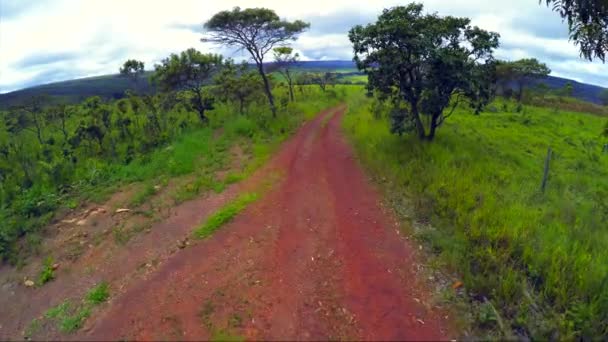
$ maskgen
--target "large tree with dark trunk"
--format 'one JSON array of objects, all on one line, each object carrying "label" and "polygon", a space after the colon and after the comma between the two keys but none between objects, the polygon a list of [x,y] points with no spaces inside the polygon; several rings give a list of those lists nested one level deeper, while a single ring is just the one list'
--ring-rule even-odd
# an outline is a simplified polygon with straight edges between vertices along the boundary
[{"label": "large tree with dark trunk", "polygon": [[[376,22],[365,26],[357,26],[350,30],[349,37],[354,46],[355,61],[359,69],[364,71],[368,76],[368,90],[379,94],[381,99],[389,99],[394,103],[393,118],[393,132],[403,133],[408,127],[415,130],[420,139],[434,140],[436,130],[453,111],[461,101],[467,101],[478,113],[491,98],[494,81],[494,67],[493,50],[498,47],[498,34],[470,26],[469,18],[441,17],[436,14],[423,14],[423,4],[413,3],[408,5],[385,9]],[[450,107],[449,113],[444,112]]]},{"label": "large tree with dark trunk", "polygon": [[152,78],[164,91],[180,90],[185,91],[191,96],[190,101],[191,105],[198,113],[201,121],[206,122],[207,118],[205,114],[206,110],[212,109],[213,98],[208,95],[203,86],[207,84],[215,73],[223,67],[223,59],[221,55],[213,54],[204,54],[192,48],[182,52],[178,55],[172,54],[160,63],[155,66],[155,73]]},{"label": "large tree with dark trunk", "polygon": [[208,21],[204,25],[205,36],[200,40],[247,51],[255,62],[263,82],[265,91],[273,114],[277,114],[269,79],[265,70],[264,61],[266,54],[273,50],[275,46],[285,46],[288,42],[296,40],[298,35],[308,29],[310,24],[297,20],[292,22],[281,20],[273,10],[262,8],[253,8],[243,9],[236,7],[229,11],[222,11],[216,14]]}]

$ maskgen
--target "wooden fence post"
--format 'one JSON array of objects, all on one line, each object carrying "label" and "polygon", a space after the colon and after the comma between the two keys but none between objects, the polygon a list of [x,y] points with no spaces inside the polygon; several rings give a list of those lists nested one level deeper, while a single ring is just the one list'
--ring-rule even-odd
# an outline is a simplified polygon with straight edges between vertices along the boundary
[{"label": "wooden fence post", "polygon": [[546,159],[545,161],[544,172],[541,187],[541,191],[544,193],[548,179],[549,172],[550,168],[550,163],[552,155],[552,151],[551,147],[549,147],[547,153]]}]

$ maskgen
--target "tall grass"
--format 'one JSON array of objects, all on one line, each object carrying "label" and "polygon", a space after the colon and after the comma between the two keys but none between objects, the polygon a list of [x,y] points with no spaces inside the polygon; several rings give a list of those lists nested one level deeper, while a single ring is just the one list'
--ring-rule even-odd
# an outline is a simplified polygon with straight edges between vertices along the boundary
[{"label": "tall grass", "polygon": [[[527,107],[520,113],[510,112],[516,104],[500,101],[494,104],[493,112],[476,116],[462,109],[445,122],[434,142],[421,142],[412,136],[399,137],[389,133],[388,120],[374,118],[369,111],[370,101],[361,97],[351,99],[350,110],[344,121],[344,128],[354,143],[363,163],[368,167],[371,173],[388,179],[391,196],[400,198],[413,206],[419,219],[430,221],[433,227],[419,231],[417,235],[431,245],[446,266],[461,274],[472,298],[489,298],[496,307],[500,308],[514,334],[537,338],[607,338],[608,330],[608,154],[601,152],[606,141],[600,135],[605,119],[593,115],[536,107]],[[546,193],[540,191],[544,161],[549,145],[554,151]]]}]

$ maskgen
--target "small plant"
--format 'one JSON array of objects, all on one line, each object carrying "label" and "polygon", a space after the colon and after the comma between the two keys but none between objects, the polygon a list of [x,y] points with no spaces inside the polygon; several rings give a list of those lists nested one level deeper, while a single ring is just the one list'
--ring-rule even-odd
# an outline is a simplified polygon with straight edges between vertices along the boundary
[{"label": "small plant", "polygon": [[86,296],[86,300],[90,303],[96,305],[100,304],[106,301],[109,297],[109,287],[107,282],[102,282],[93,288],[88,292]]},{"label": "small plant", "polygon": [[40,273],[38,279],[38,285],[41,286],[54,279],[55,276],[53,267],[54,261],[52,257],[47,257],[44,262],[43,264],[43,268]]},{"label": "small plant", "polygon": [[194,231],[194,235],[198,238],[202,239],[208,237],[223,225],[232,220],[236,215],[247,207],[247,206],[258,198],[257,194],[253,193],[246,193],[241,195],[235,200],[225,206],[209,217],[204,224]]},{"label": "small plant", "polygon": [[226,177],[224,181],[224,184],[228,185],[240,182],[242,180],[245,178],[245,175],[241,173],[229,173]]},{"label": "small plant", "polygon": [[[60,304],[47,310],[44,315],[44,319],[49,320],[55,323],[58,330],[65,333],[71,333],[76,331],[81,328],[90,315],[94,307],[106,301],[109,297],[109,287],[106,282],[102,282],[89,291],[79,305],[74,305],[71,301],[67,300]],[[30,335],[34,333],[42,325],[42,321],[36,319],[31,322],[30,327],[26,333]]]}]

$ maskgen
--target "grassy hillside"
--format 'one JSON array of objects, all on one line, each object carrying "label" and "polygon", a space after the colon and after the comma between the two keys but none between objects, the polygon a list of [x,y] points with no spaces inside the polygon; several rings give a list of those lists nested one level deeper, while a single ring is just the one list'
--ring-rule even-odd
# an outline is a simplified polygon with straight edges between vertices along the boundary
[{"label": "grassy hillside", "polygon": [[[375,119],[369,112],[370,101],[360,98],[351,104],[344,126],[354,143],[364,164],[385,186],[396,207],[414,207],[418,223],[417,236],[428,243],[446,268],[460,274],[472,299],[481,304],[485,297],[501,312],[506,325],[503,332],[493,312],[482,303],[473,317],[481,327],[496,331],[497,336],[519,335],[540,339],[608,336],[608,170],[608,153],[603,148],[608,141],[600,136],[607,119],[597,116],[537,107],[526,107],[522,113],[514,113],[515,103],[497,101],[494,106],[497,112],[474,116],[464,108],[446,121],[435,142],[420,142],[415,137],[390,135],[386,118]],[[554,150],[546,193],[539,191],[548,147]]]}]

